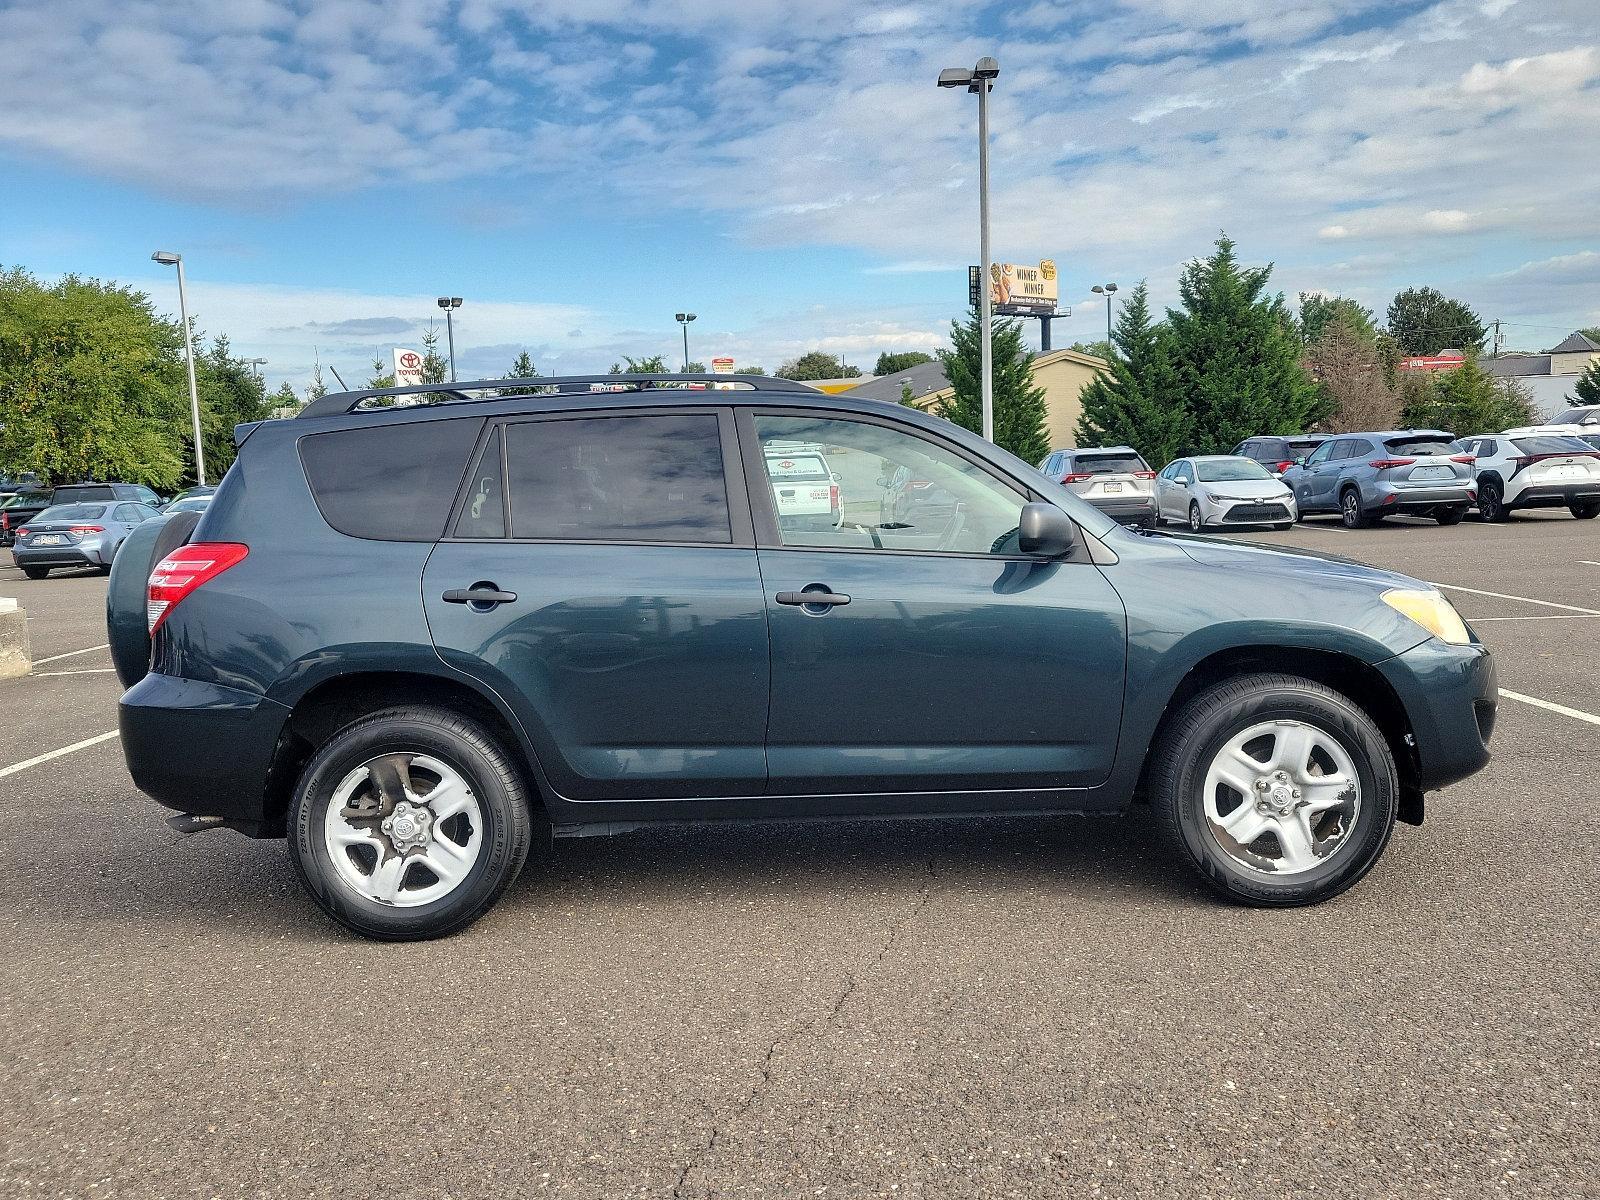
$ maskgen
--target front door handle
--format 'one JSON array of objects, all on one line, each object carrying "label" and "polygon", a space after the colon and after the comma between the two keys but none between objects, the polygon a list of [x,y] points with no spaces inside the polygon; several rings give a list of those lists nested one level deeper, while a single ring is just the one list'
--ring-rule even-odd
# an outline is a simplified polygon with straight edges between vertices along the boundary
[{"label": "front door handle", "polygon": [[517,598],[516,592],[504,591],[492,587],[476,586],[469,589],[451,589],[444,592],[442,597],[445,602],[466,604],[488,608],[493,606],[515,602]]},{"label": "front door handle", "polygon": [[811,606],[824,607],[846,605],[851,602],[851,596],[828,591],[787,591],[779,592],[776,597],[777,603],[784,605],[807,607]]}]

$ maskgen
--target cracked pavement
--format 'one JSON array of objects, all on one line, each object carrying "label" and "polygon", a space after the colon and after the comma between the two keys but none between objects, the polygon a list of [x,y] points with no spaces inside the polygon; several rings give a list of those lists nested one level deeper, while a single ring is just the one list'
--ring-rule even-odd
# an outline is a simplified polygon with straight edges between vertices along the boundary
[{"label": "cracked pavement", "polygon": [[[1,780],[0,871],[0,1197],[21,1197],[627,1198],[953,1197],[1572,1197],[1600,1195],[1600,1037],[1595,1030],[1600,869],[1592,840],[1600,727],[1507,701],[1487,772],[1432,798],[1423,828],[1399,827],[1383,860],[1363,884],[1323,907],[1270,913],[1222,906],[1178,868],[1142,819],[1012,819],[682,828],[563,843],[536,856],[500,907],[462,936],[422,945],[377,945],[340,934],[302,894],[282,845],[214,831],[180,839],[130,784],[113,740]],[[1498,527],[1403,524],[1351,534],[1317,524],[1278,538],[1481,589],[1600,609],[1591,527],[1544,515]],[[1503,687],[1594,712],[1593,619],[1528,619],[1554,610],[1470,594],[1457,600],[1497,652]],[[0,764],[112,729],[117,686],[108,673],[0,682]],[[95,644],[104,580],[87,575],[27,584],[0,567],[0,593],[25,598],[40,655]],[[91,672],[110,666],[102,651],[52,665]]]}]

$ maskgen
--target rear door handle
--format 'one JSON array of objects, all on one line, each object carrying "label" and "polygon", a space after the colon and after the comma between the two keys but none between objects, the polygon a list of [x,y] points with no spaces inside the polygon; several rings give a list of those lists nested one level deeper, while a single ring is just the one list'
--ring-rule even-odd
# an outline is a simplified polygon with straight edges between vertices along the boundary
[{"label": "rear door handle", "polygon": [[444,592],[442,597],[445,602],[486,606],[490,607],[515,602],[517,598],[517,593],[490,588],[475,587],[470,589],[451,589]]},{"label": "rear door handle", "polygon": [[777,594],[776,599],[779,604],[794,606],[816,606],[820,607],[846,605],[852,601],[848,594],[841,594],[828,591],[784,591]]}]

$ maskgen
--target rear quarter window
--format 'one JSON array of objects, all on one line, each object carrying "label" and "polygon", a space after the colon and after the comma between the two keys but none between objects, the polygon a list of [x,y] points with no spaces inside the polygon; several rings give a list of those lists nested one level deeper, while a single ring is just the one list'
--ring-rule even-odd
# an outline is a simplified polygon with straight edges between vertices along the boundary
[{"label": "rear quarter window", "polygon": [[314,500],[327,523],[341,533],[366,539],[400,541],[434,541],[441,537],[474,444],[483,425],[483,418],[463,418],[346,429],[301,437],[299,453]]}]

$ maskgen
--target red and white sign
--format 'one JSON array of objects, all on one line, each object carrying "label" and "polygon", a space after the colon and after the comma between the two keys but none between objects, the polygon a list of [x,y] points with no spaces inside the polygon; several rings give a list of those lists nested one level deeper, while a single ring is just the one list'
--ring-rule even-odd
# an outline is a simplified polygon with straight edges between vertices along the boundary
[{"label": "red and white sign", "polygon": [[1402,358],[1397,367],[1402,371],[1411,371],[1434,372],[1452,370],[1464,365],[1465,357],[1463,351],[1451,349],[1441,351],[1435,355],[1413,356]]},{"label": "red and white sign", "polygon": [[392,349],[393,372],[395,379],[395,386],[419,385],[423,383],[423,371],[424,359],[422,354],[414,350],[396,347]]},{"label": "red and white sign", "polygon": [[729,374],[733,373],[735,362],[734,358],[726,356],[721,356],[711,359],[712,372],[718,374]]}]

